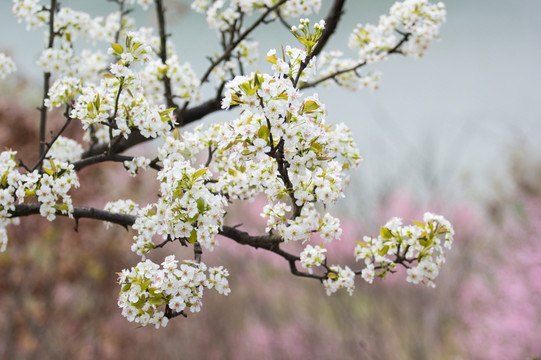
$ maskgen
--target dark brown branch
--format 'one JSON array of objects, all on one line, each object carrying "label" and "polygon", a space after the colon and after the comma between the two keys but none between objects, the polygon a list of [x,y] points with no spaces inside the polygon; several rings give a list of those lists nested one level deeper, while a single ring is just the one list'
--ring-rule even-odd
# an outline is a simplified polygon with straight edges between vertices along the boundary
[{"label": "dark brown branch", "polygon": [[[192,108],[185,110],[183,117],[183,125],[199,120],[212,113],[221,109],[221,99],[217,98],[214,98]],[[122,138],[112,149],[113,152],[120,153],[138,144],[148,141],[153,140],[142,136],[139,132],[134,129],[127,139]],[[100,155],[108,151],[108,144],[99,144],[88,149],[83,153],[82,158],[85,159],[96,155]]]},{"label": "dark brown branch", "polygon": [[[156,13],[158,21],[160,43],[159,56],[163,64],[165,65],[167,61],[167,38],[165,20],[165,9],[162,0],[155,0],[156,8]],[[178,106],[174,103],[173,98],[172,92],[171,81],[167,75],[168,74],[164,74],[162,81],[164,85],[164,96],[166,100],[167,104],[167,108],[177,108]]]},{"label": "dark brown branch", "polygon": [[222,55],[213,61],[201,79],[201,84],[206,82],[212,71],[215,67],[223,61],[229,59],[232,53],[237,46],[258,26],[262,23],[269,14],[279,8],[283,4],[288,0],[281,0],[271,7],[268,7],[266,11],[248,28],[233,42],[232,41]]},{"label": "dark brown branch", "polygon": [[[366,65],[366,61],[363,62],[349,68],[337,71],[313,82],[301,84],[300,88],[302,89],[314,87],[325,81],[332,79],[335,79],[340,75],[351,72],[355,72],[360,68]],[[387,54],[402,54],[401,48],[403,44],[407,41],[411,35],[411,33],[400,33],[403,37],[394,47],[387,52]]]},{"label": "dark brown branch", "polygon": [[297,270],[296,261],[300,261],[299,257],[283,250],[278,245],[284,241],[279,235],[252,236],[247,233],[234,227],[224,226],[222,230],[218,233],[229,238],[240,244],[251,246],[257,249],[263,249],[274,253],[282,257],[289,263],[290,271],[295,276],[311,278],[317,279],[321,281],[327,278],[326,274],[322,275],[311,274]]},{"label": "dark brown branch", "polygon": [[34,166],[32,170],[32,171],[37,169],[37,168],[42,166],[43,161],[46,157],[49,151],[52,147],[53,145],[61,135],[67,128],[71,122],[71,118],[69,116],[70,108],[71,110],[71,105],[67,104],[69,105],[66,105],[66,109],[64,115],[66,119],[66,121],[62,127],[58,132],[56,135],[53,135],[51,141],[47,143],[43,142],[41,143],[46,147],[44,150],[41,154],[38,160]]},{"label": "dark brown branch", "polygon": [[[40,109],[40,119],[39,142],[39,158],[41,159],[34,168],[40,168],[44,157],[45,150],[45,138],[47,118],[47,109],[45,106],[45,100],[49,99],[49,94],[48,94],[50,86],[51,74],[50,72],[44,72],[43,91],[43,98],[42,103]],[[54,40],[57,34],[54,30],[54,22],[55,14],[57,10],[57,0],[51,0],[49,11],[49,31],[48,48],[52,49],[54,45]]]},{"label": "dark brown branch", "polygon": [[240,230],[235,227],[225,226],[219,231],[219,234],[234,240],[235,241],[240,244],[247,245],[257,248],[265,248],[271,245],[278,244],[284,241],[279,235],[263,235],[257,236],[251,235],[244,231]]},{"label": "dark brown branch", "polygon": [[[113,213],[109,211],[87,207],[74,207],[73,216],[75,219],[86,218],[105,221],[117,224],[125,227],[132,226],[135,222],[136,216],[124,214]],[[11,217],[21,217],[39,214],[40,212],[40,203],[30,203],[28,204],[20,204],[15,206],[15,210],[11,211],[10,212]],[[64,216],[68,215],[57,212],[57,215]]]},{"label": "dark brown branch", "polygon": [[128,156],[111,153],[104,153],[102,154],[96,155],[77,161],[73,163],[75,172],[80,170],[87,166],[98,163],[111,161],[114,162],[121,162],[134,160],[132,156]]},{"label": "dark brown branch", "polygon": [[325,28],[322,34],[317,43],[314,47],[312,51],[313,56],[317,56],[323,49],[331,37],[334,33],[337,27],[341,17],[343,13],[343,8],[346,0],[335,0],[325,18]]}]

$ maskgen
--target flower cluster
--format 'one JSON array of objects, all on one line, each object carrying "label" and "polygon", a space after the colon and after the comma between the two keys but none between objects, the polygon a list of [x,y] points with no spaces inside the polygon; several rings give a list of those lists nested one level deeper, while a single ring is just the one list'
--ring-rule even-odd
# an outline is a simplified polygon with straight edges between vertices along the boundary
[{"label": "flower cluster", "polygon": [[[43,165],[43,174],[36,170],[22,174],[17,171],[18,166],[15,160],[16,152],[8,150],[0,153],[0,250],[4,252],[7,242],[7,233],[4,228],[10,223],[17,224],[19,219],[10,219],[10,211],[14,211],[16,202],[23,203],[26,197],[35,196],[40,204],[40,215],[51,221],[55,219],[58,212],[71,217],[73,209],[71,197],[68,193],[71,188],[80,186],[77,175],[71,164],[52,157]],[[50,149],[53,155],[57,154],[60,159],[68,155],[61,149],[63,143],[68,145],[71,140],[64,138],[60,140],[59,147]]]},{"label": "flower cluster", "polygon": [[17,170],[17,164],[15,160],[16,151],[5,151],[0,153],[0,252],[5,251],[8,240],[6,226],[11,223],[18,224],[18,218],[10,219],[9,211],[15,209],[15,192],[18,186],[19,176],[20,175]]},{"label": "flower cluster", "polygon": [[147,170],[149,166],[151,161],[147,158],[143,156],[138,156],[140,157],[135,157],[130,161],[126,160],[125,162],[124,160],[124,166],[128,171],[130,175],[130,176],[134,177],[136,176],[139,169]]},{"label": "flower cluster", "polygon": [[186,161],[163,159],[164,167],[158,174],[158,179],[161,184],[161,196],[157,203],[149,205],[142,209],[133,227],[138,233],[134,238],[133,251],[142,256],[155,246],[152,239],[156,234],[165,238],[180,239],[186,239],[192,244],[198,241],[200,245],[212,251],[216,243],[215,237],[222,223],[225,210],[226,201],[224,197],[213,193],[207,188],[205,183],[208,178],[207,169],[203,168],[196,170]]},{"label": "flower cluster", "polygon": [[[120,214],[134,215],[135,217],[139,212],[139,205],[132,201],[133,200],[118,200],[113,202],[109,202],[105,205],[104,210],[109,211],[113,213]],[[108,229],[112,225],[110,222],[105,222],[105,225]]]},{"label": "flower cluster", "polygon": [[83,153],[83,148],[81,144],[74,140],[61,136],[59,136],[47,153],[48,157],[55,160],[59,162],[74,162],[80,159]]},{"label": "flower cluster", "polygon": [[421,282],[429,286],[435,287],[434,281],[438,274],[441,266],[445,261],[445,253],[444,248],[451,249],[454,231],[450,223],[441,216],[425,212],[424,223],[414,222],[415,225],[403,226],[400,218],[393,218],[382,227],[377,238],[365,236],[363,240],[359,242],[355,249],[356,260],[364,260],[366,267],[362,272],[362,276],[366,281],[371,283],[375,276],[383,277],[389,272],[394,271],[397,263],[404,265],[407,269],[407,281],[417,284]]},{"label": "flower cluster", "polygon": [[76,75],[74,55],[72,48],[69,45],[69,43],[64,43],[59,49],[53,48],[47,48],[43,50],[38,61],[38,64],[45,73],[53,73],[59,76],[72,76]]},{"label": "flower cluster", "polygon": [[189,62],[181,63],[177,55],[176,56],[173,52],[169,54],[165,66],[160,59],[149,61],[144,70],[140,74],[145,96],[148,100],[155,104],[163,104],[166,100],[164,97],[164,88],[163,81],[165,75],[169,78],[171,86],[172,96],[179,99],[194,100],[198,100],[200,95],[199,91],[200,87],[200,83]]},{"label": "flower cluster", "polygon": [[315,246],[307,245],[300,255],[300,261],[303,268],[307,269],[310,274],[313,272],[312,267],[321,265],[325,262],[326,258],[324,253],[327,251],[323,246]]},{"label": "flower cluster", "polygon": [[[241,15],[241,13],[251,15],[255,9],[263,11],[277,4],[280,0],[232,0],[228,1],[222,0],[196,0],[191,4],[191,8],[197,12],[206,14],[206,18],[209,28],[224,31],[230,28]],[[301,16],[306,16],[319,11],[321,4],[321,0],[290,0],[279,6],[280,15],[284,18],[297,18]]]},{"label": "flower cluster", "polygon": [[349,47],[358,50],[360,62],[372,63],[383,59],[388,55],[390,50],[396,47],[400,41],[394,33],[397,32],[407,37],[407,41],[401,50],[404,54],[420,57],[434,39],[438,39],[440,26],[445,20],[445,9],[443,3],[431,4],[425,0],[407,0],[395,3],[391,8],[389,15],[381,15],[378,25],[358,25],[349,38]]},{"label": "flower cluster", "polygon": [[118,302],[118,306],[122,309],[122,315],[132,322],[134,321],[142,326],[152,324],[157,328],[166,326],[168,322],[168,315],[177,314],[188,309],[192,312],[199,312],[202,305],[203,291],[205,287],[210,288],[214,287],[220,294],[227,295],[230,291],[227,279],[228,274],[226,270],[221,267],[208,269],[209,277],[204,273],[208,267],[204,264],[186,260],[178,267],[174,254],[166,257],[160,266],[147,259],[129,270],[124,270],[120,273],[118,282],[121,286]]},{"label": "flower cluster", "polygon": [[5,78],[9,75],[15,72],[17,68],[15,63],[10,57],[5,55],[4,53],[0,53],[0,79],[4,79]]},{"label": "flower cluster", "polygon": [[27,24],[26,27],[27,30],[41,26],[46,24],[48,20],[49,13],[44,9],[42,4],[39,4],[41,0],[13,0],[13,4],[12,11],[18,19],[19,23],[25,20]]},{"label": "flower cluster", "polygon": [[136,128],[143,136],[153,138],[165,134],[174,124],[172,116],[173,109],[166,109],[164,105],[152,105],[145,97],[139,73],[129,68],[132,63],[139,61],[148,61],[151,52],[150,47],[140,42],[136,35],[130,33],[126,38],[126,48],[118,44],[112,44],[109,52],[120,58],[119,62],[111,66],[111,74],[101,81],[98,87],[91,83],[80,90],[70,117],[81,121],[85,130],[92,124],[102,124],[111,127],[111,135],[116,136],[120,134],[126,136],[131,133],[131,128]]},{"label": "flower cluster", "polygon": [[16,192],[17,197],[21,203],[26,196],[35,195],[40,203],[40,212],[41,216],[45,217],[50,221],[54,220],[58,212],[71,217],[73,212],[73,208],[71,196],[67,194],[72,187],[79,188],[79,182],[75,171],[73,165],[65,162],[61,162],[50,159],[49,163],[45,163],[43,168],[44,172],[42,175],[37,170],[20,176],[19,182],[19,186]]},{"label": "flower cluster", "polygon": [[75,77],[65,76],[58,79],[53,83],[48,92],[48,98],[45,99],[44,104],[50,110],[54,108],[62,106],[63,104],[67,104],[74,99],[75,95],[79,92],[81,87],[81,83],[80,79]]},{"label": "flower cluster", "polygon": [[337,265],[329,267],[331,271],[327,274],[327,279],[323,280],[323,284],[326,290],[327,295],[334,293],[339,289],[343,288],[347,290],[350,295],[352,295],[355,288],[354,281],[355,274],[347,265],[343,268]]}]

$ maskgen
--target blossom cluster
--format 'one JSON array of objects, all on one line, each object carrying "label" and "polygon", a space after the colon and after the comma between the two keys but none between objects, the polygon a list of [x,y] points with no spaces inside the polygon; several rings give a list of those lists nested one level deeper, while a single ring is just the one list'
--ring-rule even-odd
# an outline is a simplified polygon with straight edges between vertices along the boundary
[{"label": "blossom cluster", "polygon": [[358,50],[359,62],[372,63],[384,59],[389,53],[389,51],[397,46],[400,40],[394,33],[405,34],[409,39],[400,50],[404,53],[416,57],[420,57],[431,43],[439,37],[439,30],[445,19],[445,8],[442,3],[432,4],[425,0],[407,0],[395,3],[391,8],[389,15],[381,15],[378,25],[358,25],[350,36],[348,44],[350,48]]},{"label": "blossom cluster", "polygon": [[20,175],[19,182],[19,186],[16,192],[19,202],[23,201],[26,196],[35,195],[40,203],[40,212],[41,216],[45,217],[50,221],[55,220],[57,212],[71,217],[73,212],[73,208],[71,196],[68,193],[70,189],[79,187],[79,181],[73,165],[65,162],[61,162],[51,159],[43,167],[44,173],[41,174],[36,170],[30,173]]},{"label": "blossom cluster", "polygon": [[59,162],[68,162],[72,163],[80,159],[84,151],[82,145],[73,139],[67,138],[63,136],[59,136],[49,150],[47,154],[49,158],[53,159]]},{"label": "blossom cluster", "polygon": [[[4,252],[8,240],[5,228],[9,223],[18,224],[18,218],[11,219],[10,211],[15,210],[15,204],[24,202],[25,198],[35,196],[40,204],[40,215],[51,221],[55,219],[57,213],[72,216],[73,212],[72,198],[68,193],[71,188],[80,186],[77,176],[72,164],[51,158],[43,166],[43,173],[36,170],[22,174],[17,170],[18,166],[15,160],[16,151],[7,150],[0,153],[0,250]],[[54,152],[62,154],[58,147]]]},{"label": "blossom cluster", "polygon": [[313,272],[312,267],[321,265],[325,262],[326,258],[324,253],[327,251],[323,246],[317,246],[307,245],[300,255],[300,261],[303,268],[307,269],[310,274]]},{"label": "blossom cluster", "polygon": [[138,323],[142,326],[153,325],[157,328],[166,326],[168,322],[167,314],[179,313],[183,311],[199,312],[201,310],[204,287],[210,289],[214,287],[220,294],[228,295],[230,291],[227,279],[228,273],[223,267],[208,268],[208,278],[206,272],[208,267],[203,263],[197,263],[193,261],[184,260],[179,267],[174,255],[168,255],[160,266],[148,259],[139,263],[129,270],[123,270],[119,275],[118,281],[121,287],[117,305],[122,309],[122,314],[129,321]]},{"label": "blossom cluster", "polygon": [[3,53],[0,52],[0,79],[4,79],[5,78],[9,75],[15,72],[17,68],[15,62],[8,56]]},{"label": "blossom cluster", "polygon": [[[173,109],[166,109],[164,105],[157,106],[149,103],[143,93],[141,80],[137,73],[129,67],[134,62],[148,60],[149,48],[138,41],[135,36],[128,35],[125,48],[118,44],[112,44],[111,53],[120,58],[119,62],[111,66],[111,75],[102,80],[98,86],[91,84],[84,86],[80,91],[70,117],[81,121],[85,129],[94,124],[100,124],[110,126],[112,136],[122,135],[126,136],[131,133],[131,128],[136,128],[144,137],[156,137],[164,134],[169,131],[174,123],[172,116]],[[53,93],[51,97],[60,97]]]},{"label": "blossom cluster", "polygon": [[338,290],[342,288],[347,290],[350,295],[352,295],[355,288],[354,280],[355,274],[348,266],[342,267],[336,265],[329,267],[331,271],[327,274],[327,278],[323,282],[327,295],[330,295]]},{"label": "blossom cluster", "polygon": [[149,168],[151,160],[143,156],[137,156],[139,157],[135,157],[130,161],[127,160],[123,162],[125,167],[128,171],[130,176],[132,176],[132,177],[136,176],[139,169],[147,170]]},{"label": "blossom cluster", "polygon": [[[139,205],[129,199],[125,200],[121,199],[113,202],[109,202],[105,205],[104,210],[109,211],[113,213],[120,214],[134,215],[135,217],[139,212]],[[112,225],[110,222],[105,222],[105,226],[108,228]]]},{"label": "blossom cluster", "polygon": [[452,244],[454,231],[450,223],[444,217],[426,212],[424,216],[424,223],[416,222],[412,225],[404,226],[400,218],[394,218],[389,221],[381,228],[379,236],[375,238],[366,236],[358,244],[355,248],[355,256],[357,261],[364,260],[366,266],[362,271],[362,277],[371,284],[375,276],[383,277],[389,272],[394,271],[397,263],[403,264],[407,269],[407,282],[420,283],[435,287],[434,281],[438,274],[441,266],[445,261],[445,249],[450,249]]},{"label": "blossom cluster", "polygon": [[[274,6],[280,2],[280,0],[232,0],[228,1],[222,0],[194,0],[190,7],[197,12],[205,13],[208,26],[219,31],[225,31],[234,25],[236,20],[240,18],[241,14],[251,15],[256,10],[263,11]],[[301,16],[306,16],[319,11],[321,4],[321,0],[289,0],[281,5],[279,8],[280,15],[286,18],[297,18]]]},{"label": "blossom cluster", "polygon": [[397,52],[419,58],[433,41],[439,38],[439,32],[442,24],[445,20],[446,14],[445,7],[442,3],[432,4],[426,0],[406,0],[402,2],[397,2],[392,6],[388,15],[382,15],[377,25],[369,24],[364,25],[358,24],[349,37],[348,44],[349,48],[357,51],[359,55],[355,59],[344,57],[342,52],[336,51],[322,52],[318,58],[319,76],[316,80],[325,86],[333,82],[347,89],[354,90],[362,88],[368,88],[373,91],[378,89],[381,75],[376,70],[362,75],[358,69],[362,66],[384,60],[393,52]]},{"label": "blossom cluster", "polygon": [[16,198],[15,197],[15,192],[18,187],[19,175],[15,159],[16,151],[5,151],[0,153],[0,252],[4,252],[6,249],[8,238],[6,228],[10,223],[14,224],[18,224],[18,218],[10,219],[9,211],[15,209]]},{"label": "blossom cluster", "polygon": [[141,209],[138,217],[133,227],[138,233],[134,238],[133,251],[142,256],[155,247],[153,237],[157,235],[164,238],[181,239],[186,239],[192,244],[197,241],[202,246],[209,250],[213,250],[216,243],[215,236],[221,226],[225,212],[226,199],[222,196],[213,193],[204,185],[208,177],[206,168],[195,169],[186,161],[174,161],[163,159],[164,167],[158,174],[158,180],[161,184],[161,196],[157,202]]}]

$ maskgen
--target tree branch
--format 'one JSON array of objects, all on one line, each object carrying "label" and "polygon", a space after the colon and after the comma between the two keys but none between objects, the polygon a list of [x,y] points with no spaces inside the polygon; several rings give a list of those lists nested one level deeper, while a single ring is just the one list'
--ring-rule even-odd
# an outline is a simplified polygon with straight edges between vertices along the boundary
[{"label": "tree branch", "polygon": [[[125,227],[132,226],[135,222],[136,216],[132,215],[113,213],[109,211],[87,207],[74,207],[73,217],[76,219],[86,218],[105,221],[117,224]],[[40,212],[40,203],[30,203],[28,204],[20,204],[15,206],[15,210],[10,211],[11,218],[17,217],[21,217],[39,214]],[[68,215],[57,212],[57,215],[64,216]]]},{"label": "tree branch", "polygon": [[[45,138],[47,118],[47,109],[45,106],[45,100],[49,98],[48,92],[50,87],[51,72],[44,72],[43,91],[43,96],[42,103],[40,109],[40,118],[39,141],[39,157],[41,160],[36,164],[35,168],[40,168],[44,157],[45,150]],[[54,45],[54,40],[57,34],[54,30],[54,20],[55,14],[57,10],[57,0],[51,0],[49,11],[49,31],[48,48],[52,49]]]}]

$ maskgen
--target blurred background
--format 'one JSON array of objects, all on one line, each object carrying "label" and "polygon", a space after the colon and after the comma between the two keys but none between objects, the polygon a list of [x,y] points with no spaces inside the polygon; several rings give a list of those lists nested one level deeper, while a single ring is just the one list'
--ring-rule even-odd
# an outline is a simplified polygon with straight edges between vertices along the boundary
[{"label": "blurred background", "polygon": [[[166,329],[137,329],[122,318],[116,304],[116,272],[134,265],[138,259],[129,252],[132,233],[118,227],[106,230],[101,222],[81,221],[78,233],[66,218],[51,224],[40,218],[23,219],[20,226],[10,228],[8,250],[0,255],[0,359],[116,359],[120,358],[239,359],[530,359],[541,356],[541,141],[541,103],[538,99],[541,30],[539,1],[481,0],[476,1],[456,0],[447,3],[447,23],[442,27],[441,38],[418,60],[397,56],[370,68],[384,73],[380,89],[374,93],[329,88],[316,90],[327,105],[329,121],[348,123],[365,160],[354,173],[346,198],[333,209],[341,216],[345,233],[329,250],[329,262],[351,264],[354,243],[364,235],[377,233],[380,225],[394,215],[408,220],[421,218],[424,211],[439,212],[453,222],[457,238],[433,290],[408,284],[400,273],[369,285],[358,279],[353,297],[343,293],[327,297],[321,284],[290,275],[286,263],[272,256],[221,240],[221,246],[203,258],[208,265],[225,265],[230,271],[231,294],[226,298],[211,292],[205,295],[202,313],[171,321]],[[12,55],[20,69],[16,75],[0,81],[0,148],[15,148],[28,164],[35,159],[41,79],[35,63],[43,46],[42,30],[27,32],[11,14],[11,1],[0,1],[1,36],[0,50]],[[73,192],[77,204],[101,207],[108,201],[127,197],[145,204],[158,192],[151,171],[133,180],[119,165],[90,168],[80,173],[81,188]],[[170,25],[182,61],[190,61],[198,75],[208,66],[203,56],[218,49],[215,32],[208,30],[203,17],[188,10],[190,1],[168,1]],[[347,51],[347,36],[357,23],[375,23],[394,1],[348,1],[344,18],[328,47]],[[243,223],[255,230],[262,227],[258,216],[262,203],[235,204],[229,224]],[[261,41],[260,53],[294,42],[292,37],[271,24],[254,34]],[[109,1],[64,0],[61,4],[96,14],[115,9]],[[134,16],[143,23],[153,25],[152,12],[135,11]],[[230,119],[232,114],[214,114],[208,121]],[[136,151],[152,151],[152,145],[145,145]],[[179,257],[193,254],[177,249]],[[323,14],[331,1],[324,1]]]}]

